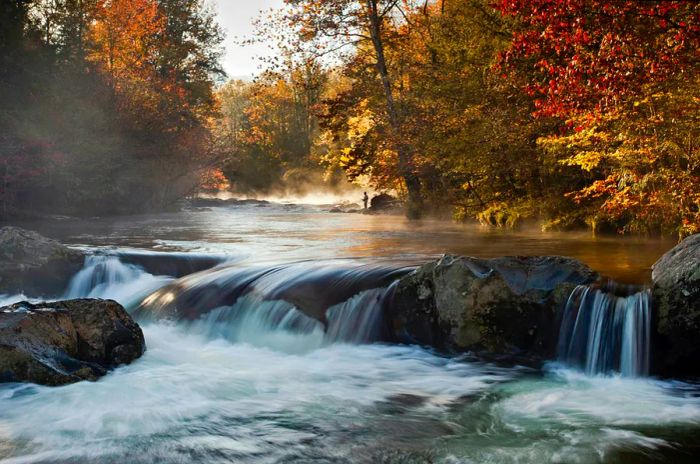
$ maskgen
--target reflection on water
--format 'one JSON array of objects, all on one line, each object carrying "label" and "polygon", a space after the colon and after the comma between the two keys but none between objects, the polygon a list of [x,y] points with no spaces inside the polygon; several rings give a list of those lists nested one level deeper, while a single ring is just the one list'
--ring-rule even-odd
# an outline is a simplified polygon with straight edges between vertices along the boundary
[{"label": "reflection on water", "polygon": [[279,204],[251,205],[202,208],[177,213],[113,218],[70,219],[24,224],[68,243],[82,245],[126,246],[167,250],[193,250],[223,252],[258,258],[272,257],[276,259],[332,258],[346,256],[400,256],[423,259],[445,253],[485,257],[512,255],[564,255],[581,259],[593,268],[622,282],[641,283],[649,279],[651,266],[661,255],[675,244],[673,240],[632,237],[594,237],[588,232],[566,233],[543,233],[535,229],[523,231],[510,231],[487,228],[474,224],[462,225],[444,221],[427,220],[416,222],[397,216],[379,216],[328,213],[318,206]]}]

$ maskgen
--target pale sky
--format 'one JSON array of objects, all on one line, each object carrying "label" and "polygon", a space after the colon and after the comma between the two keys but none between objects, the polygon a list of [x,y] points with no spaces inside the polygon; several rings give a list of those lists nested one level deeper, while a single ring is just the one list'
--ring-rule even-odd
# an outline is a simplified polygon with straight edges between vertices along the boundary
[{"label": "pale sky", "polygon": [[224,68],[230,78],[243,77],[251,77],[259,71],[258,67],[260,63],[255,57],[270,54],[270,50],[262,44],[243,46],[236,44],[237,40],[251,35],[253,31],[252,21],[257,17],[260,11],[267,10],[272,7],[279,7],[283,4],[283,0],[210,0],[216,9],[218,22],[226,32],[226,39],[224,43],[226,51],[223,62]]}]

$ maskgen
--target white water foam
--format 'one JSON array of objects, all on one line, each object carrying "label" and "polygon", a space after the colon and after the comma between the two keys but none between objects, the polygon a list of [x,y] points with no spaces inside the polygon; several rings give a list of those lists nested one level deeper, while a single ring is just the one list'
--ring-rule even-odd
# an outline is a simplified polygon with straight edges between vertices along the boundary
[{"label": "white water foam", "polygon": [[139,304],[149,294],[173,280],[172,278],[165,276],[155,276],[146,272],[138,266],[122,263],[118,257],[105,255],[94,255],[86,257],[84,267],[72,279],[63,297],[67,299],[82,298],[90,298],[113,299],[129,309]]},{"label": "white water foam", "polygon": [[363,345],[332,345],[300,355],[243,344],[231,344],[221,339],[211,340],[174,326],[150,325],[143,328],[150,347],[142,360],[114,372],[96,383],[83,382],[63,387],[15,386],[0,395],[0,426],[14,450],[3,463],[45,462],[49,460],[101,460],[120,455],[129,462],[181,461],[194,448],[209,456],[244,462],[274,462],[298,451],[298,447],[321,446],[327,436],[340,427],[356,427],[376,415],[374,405],[393,396],[408,394],[426,400],[417,406],[435,417],[444,416],[451,401],[461,396],[491,388],[494,383],[510,378],[506,372],[440,358],[414,347]]}]

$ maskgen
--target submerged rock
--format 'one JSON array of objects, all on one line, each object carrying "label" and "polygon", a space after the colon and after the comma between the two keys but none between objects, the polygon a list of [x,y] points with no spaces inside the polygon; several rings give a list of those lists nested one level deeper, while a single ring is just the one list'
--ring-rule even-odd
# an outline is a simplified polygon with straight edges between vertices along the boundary
[{"label": "submerged rock", "polygon": [[667,253],[652,266],[652,273],[654,302],[657,314],[654,372],[665,375],[691,375],[700,376],[700,305],[700,233],[687,238]]},{"label": "submerged rock", "polygon": [[32,382],[47,385],[60,385],[85,380],[95,380],[107,373],[109,369],[132,362],[144,353],[145,343],[142,331],[120,304],[110,300],[80,299],[56,302],[33,304],[24,302],[0,308],[0,382]]},{"label": "submerged rock", "polygon": [[229,258],[225,255],[208,254],[181,252],[128,251],[118,251],[114,254],[122,263],[135,265],[140,267],[150,274],[162,276],[164,275],[178,278],[215,267],[224,262]]},{"label": "submerged rock", "polygon": [[66,287],[71,277],[81,269],[84,260],[83,253],[69,248],[52,239],[47,238],[35,232],[15,227],[3,227],[0,231],[0,293],[22,293],[34,296],[56,295],[61,293]]},{"label": "submerged rock", "polygon": [[424,265],[398,282],[387,311],[397,341],[427,345],[446,350],[515,354],[532,354],[540,356],[551,356],[555,350],[559,325],[558,312],[564,306],[572,291],[578,285],[598,281],[598,274],[577,260],[558,256],[540,257],[507,257],[491,259],[446,256],[441,259]]}]

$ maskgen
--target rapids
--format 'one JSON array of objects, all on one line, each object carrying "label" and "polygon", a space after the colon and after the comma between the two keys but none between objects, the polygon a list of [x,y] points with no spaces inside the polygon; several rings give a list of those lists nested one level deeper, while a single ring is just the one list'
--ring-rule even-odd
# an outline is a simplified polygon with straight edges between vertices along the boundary
[{"label": "rapids", "polygon": [[[451,239],[453,252],[470,244],[459,244],[452,225],[436,231],[423,224],[415,234],[425,241],[406,240],[395,219],[327,214],[309,206],[269,206],[262,208],[216,208],[156,218],[54,224],[55,236],[92,252],[63,295],[48,295],[44,298],[102,297],[119,300],[142,323],[148,348],[141,360],[116,370],[96,383],[83,382],[56,388],[25,384],[0,385],[0,463],[441,463],[593,463],[696,462],[700,448],[700,385],[689,381],[655,379],[644,376],[648,358],[646,293],[582,287],[574,292],[563,314],[559,359],[540,368],[493,364],[468,356],[446,357],[417,346],[399,346],[383,343],[383,302],[394,281]],[[595,248],[596,240],[569,237],[559,249],[551,238],[512,237],[518,252],[565,254],[573,242]],[[501,236],[477,236],[470,232],[483,256],[501,253]],[[639,256],[624,258],[617,275],[643,280]],[[4,304],[27,298],[22,295],[5,295]],[[625,241],[611,255],[629,254]],[[604,239],[599,253],[615,247]],[[389,245],[378,248],[366,246],[374,240]],[[360,223],[353,228],[348,222],[356,217]],[[318,216],[313,228],[305,222]],[[220,229],[212,227],[218,214]]]}]

